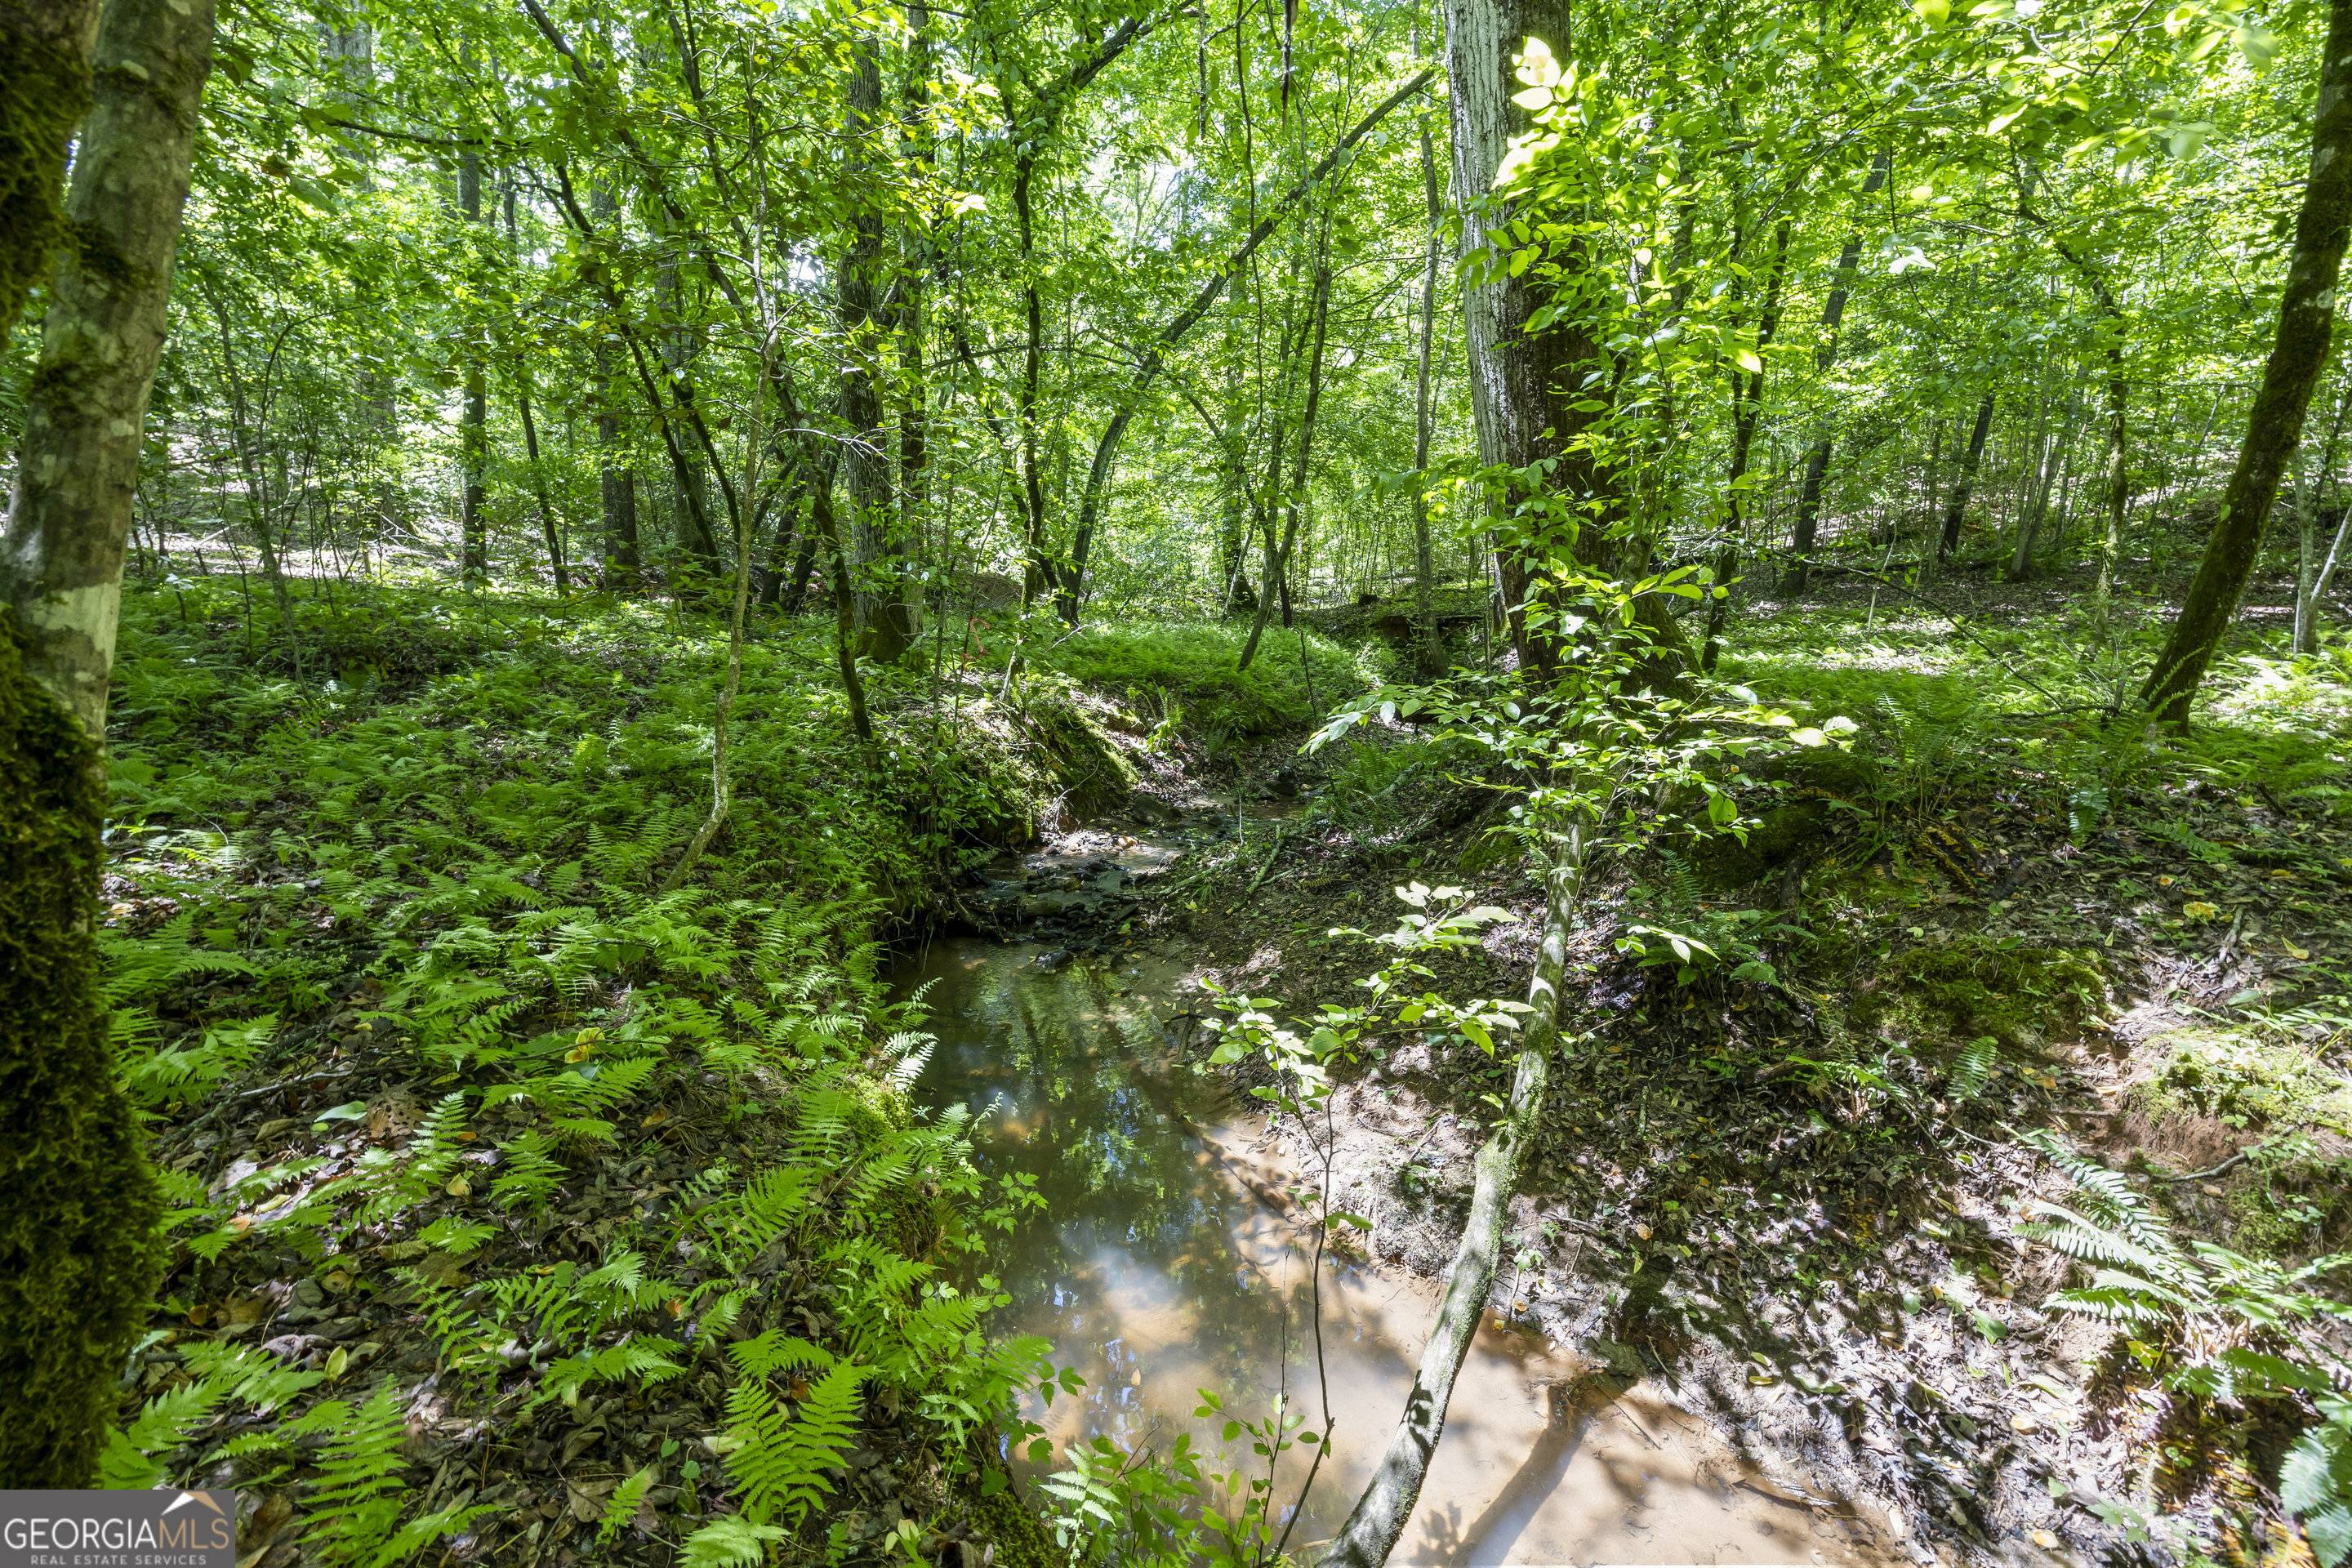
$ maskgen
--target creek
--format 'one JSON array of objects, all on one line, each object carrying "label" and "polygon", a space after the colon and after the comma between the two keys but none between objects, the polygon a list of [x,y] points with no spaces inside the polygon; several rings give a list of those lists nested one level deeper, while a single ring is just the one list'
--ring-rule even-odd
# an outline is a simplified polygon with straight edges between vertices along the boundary
[{"label": "creek", "polygon": [[[1202,1005],[1182,955],[1161,950],[1078,956],[1045,945],[954,936],[902,961],[892,977],[901,995],[924,984],[937,1047],[913,1090],[919,1104],[970,1109],[984,1169],[1033,1175],[1044,1202],[996,1251],[990,1265],[1013,1300],[993,1320],[996,1331],[1038,1334],[1087,1379],[1083,1393],[1026,1406],[1056,1447],[1105,1434],[1127,1450],[1147,1443],[1164,1455],[1181,1432],[1213,1451],[1217,1428],[1192,1416],[1205,1387],[1234,1415],[1262,1416],[1283,1390],[1311,1428],[1335,1419],[1331,1447],[1291,1538],[1291,1552],[1310,1558],[1341,1522],[1395,1426],[1438,1296],[1427,1281],[1353,1261],[1326,1262],[1320,1294],[1321,1376],[1307,1270],[1312,1241],[1284,1189],[1301,1181],[1248,1100],[1188,1065],[1168,1020]],[[1804,1487],[1770,1479],[1706,1422],[1675,1407],[1648,1379],[1627,1384],[1491,1319],[1457,1381],[1441,1447],[1394,1562],[1418,1563],[1864,1563],[1894,1560],[1879,1521],[1808,1501]],[[1287,1517],[1313,1451],[1286,1454],[1274,1490]]]}]

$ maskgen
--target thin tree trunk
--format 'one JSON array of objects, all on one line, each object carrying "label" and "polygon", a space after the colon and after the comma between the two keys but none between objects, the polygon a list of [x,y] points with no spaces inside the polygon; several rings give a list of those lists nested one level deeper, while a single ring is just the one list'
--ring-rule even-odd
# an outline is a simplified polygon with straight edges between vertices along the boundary
[{"label": "thin tree trunk", "polygon": [[2252,572],[2284,472],[2299,439],[2310,396],[2328,360],[2337,281],[2352,209],[2352,0],[2332,0],[2315,114],[2311,166],[2280,307],[2279,327],[2222,507],[2174,626],[2140,693],[2143,705],[2168,724],[2185,727],[2195,695]]},{"label": "thin tree trunk", "polygon": [[1140,400],[1164,367],[1166,352],[1179,342],[1222,293],[1235,271],[1250,258],[1292,208],[1319,188],[1352,149],[1396,108],[1428,86],[1437,73],[1426,68],[1367,113],[1312,169],[1279,198],[1263,207],[1260,219],[1215,274],[1202,284],[1191,304],[1169,321],[1150,343],[1097,441],[1081,499],[1066,584],[1060,605],[1066,622],[1074,623],[1092,535],[1100,517],[1103,500],[1120,444]]},{"label": "thin tree trunk", "polygon": [[[1302,520],[1309,457],[1322,386],[1331,273],[1328,259],[1318,259],[1312,306],[1313,343],[1307,371],[1307,393],[1287,499],[1287,511],[1282,544],[1278,552],[1271,547],[1271,516],[1276,499],[1270,488],[1267,499],[1269,547],[1265,568],[1265,579],[1276,585],[1283,605],[1285,629],[1291,626],[1287,576],[1288,563],[1297,540]],[[1250,667],[1267,621],[1272,596],[1262,596],[1249,634],[1235,667],[1237,674]]]},{"label": "thin tree trunk", "polygon": [[562,544],[558,515],[553,506],[541,463],[539,443],[530,399],[530,380],[527,367],[518,369],[516,392],[519,413],[525,437],[527,457],[535,497],[541,515],[543,538],[549,553],[555,587],[560,595],[568,596],[571,592],[569,576]]},{"label": "thin tree trunk", "polygon": [[[0,864],[0,1473],[16,1488],[75,1489],[89,1486],[131,1338],[146,1325],[162,1266],[159,1195],[142,1151],[142,1127],[117,1085],[93,952],[105,795],[101,752],[131,504],[215,29],[213,0],[112,0],[100,21],[92,57],[107,63],[81,126],[66,210],[75,238],[54,274],[37,368],[26,387],[16,490],[0,543],[0,815],[14,840]],[[50,54],[48,76],[3,77],[10,109],[0,139],[45,136],[78,100],[71,60]],[[20,141],[36,180],[59,166],[64,150]],[[11,47],[37,31],[0,12]],[[59,94],[56,102],[31,101],[42,87]],[[58,20],[85,29],[70,9]]]},{"label": "thin tree trunk", "polygon": [[2317,652],[2315,612],[2345,532],[2340,523],[2324,563],[2315,559],[2315,531],[2320,511],[2320,500],[2335,470],[2336,455],[2347,411],[2352,411],[2352,380],[2339,396],[2323,451],[2315,481],[2306,487],[2299,475],[2297,483],[2301,532],[2292,647],[2298,655]]},{"label": "thin tree trunk", "polygon": [[[636,483],[634,468],[621,459],[625,454],[611,371],[607,333],[597,332],[593,400],[597,412],[596,424],[600,462],[601,551],[604,586],[635,586],[640,580],[642,566],[638,529]],[[591,186],[590,200],[593,219],[601,224],[616,216],[616,205],[608,181],[598,180]]]},{"label": "thin tree trunk", "polygon": [[[1753,438],[1759,418],[1765,374],[1759,352],[1769,344],[1777,327],[1792,221],[1785,219],[1779,225],[1759,323],[1759,365],[1748,375],[1745,395],[1739,396],[1734,417],[1733,439],[1726,488],[1726,536],[1715,563],[1714,586],[1727,591],[1710,600],[1706,638],[1701,657],[1701,668],[1710,674],[1716,668],[1729,605],[1728,587],[1740,570],[1745,527],[1745,481],[1749,467]],[[1738,391],[1738,371],[1734,367],[1734,388]]]},{"label": "thin tree trunk", "polygon": [[[888,333],[877,292],[885,268],[881,221],[873,205],[861,201],[853,216],[850,243],[837,271],[837,311],[845,342],[840,391],[841,412],[849,430],[843,467],[850,503],[848,531],[863,569],[876,580],[861,588],[853,609],[854,621],[861,623],[866,652],[883,665],[895,662],[911,641],[893,551],[897,533],[890,438],[875,370]],[[878,37],[860,33],[853,47],[845,94],[850,143],[846,171],[855,185],[877,152],[868,142],[876,135],[881,100]]]},{"label": "thin tree trunk", "polygon": [[[1796,557],[1788,583],[1792,591],[1803,591],[1809,584],[1822,494],[1833,447],[1834,437],[1824,433],[1809,454],[1793,527],[1792,552]],[[1843,247],[1834,281],[1824,306],[1822,319],[1825,339],[1817,353],[1817,369],[1825,377],[1833,367],[1839,355],[1839,334],[1851,285],[1859,262],[1862,236],[1858,230],[1850,234]],[[1891,155],[1882,150],[1874,159],[1861,193],[1865,197],[1883,188],[1891,172]]]},{"label": "thin tree trunk", "polygon": [[[462,367],[464,402],[460,427],[461,501],[460,506],[461,575],[469,580],[480,580],[488,572],[485,469],[487,458],[487,396],[485,356],[479,341],[483,323],[467,321],[463,328]],[[461,216],[467,226],[466,243],[469,256],[478,256],[473,232],[482,222],[480,158],[470,147],[459,155],[458,195]]]},{"label": "thin tree trunk", "polygon": [[1944,517],[1937,553],[1937,563],[1943,562],[1958,545],[1964,517],[1979,466],[1993,416],[1996,395],[1989,391],[1984,396],[1977,413],[1969,445]]},{"label": "thin tree trunk", "polygon": [[1221,459],[1223,467],[1221,535],[1222,612],[1227,614],[1255,610],[1257,596],[1246,575],[1249,515],[1246,472],[1246,436],[1242,395],[1239,335],[1234,324],[1236,312],[1228,310],[1225,340],[1226,365],[1225,422],[1221,436]]}]

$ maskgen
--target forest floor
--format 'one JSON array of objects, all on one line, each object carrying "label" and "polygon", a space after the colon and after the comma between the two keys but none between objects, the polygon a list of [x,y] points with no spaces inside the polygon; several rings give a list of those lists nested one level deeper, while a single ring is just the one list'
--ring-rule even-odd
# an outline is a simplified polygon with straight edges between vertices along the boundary
[{"label": "forest floor", "polygon": [[[2070,1279],[2069,1259],[2020,1233],[2024,1204],[2075,1202],[2074,1181],[2028,1137],[2043,1131],[2117,1173],[2179,1235],[2295,1265],[2345,1246],[2352,1221],[2352,816],[2344,813],[2345,672],[2295,673],[2256,661],[2231,672],[2201,750],[2116,761],[2034,677],[2077,653],[2031,625],[2038,595],[2013,595],[1950,655],[1949,628],[1848,590],[1753,630],[1740,679],[1817,694],[1810,722],[1841,710],[1860,721],[1834,813],[1764,800],[1759,857],[1721,885],[1698,889],[1669,858],[1632,857],[1587,901],[1561,1062],[1511,1225],[1513,1263],[1496,1282],[1496,1319],[1580,1356],[1590,1377],[1649,1380],[1869,1547],[1912,1556],[2095,1563],[2142,1550],[2243,1560],[2298,1550],[2270,1498],[2283,1452],[2311,1415],[2290,1400],[2209,1401],[2161,1391],[2126,1333],[2036,1304]],[[1348,746],[1302,756],[1296,733],[1223,757],[1206,778],[1165,767],[1128,832],[1181,813],[1221,837],[1160,881],[1123,925],[1208,965],[1207,977],[1288,1016],[1352,1000],[1375,951],[1340,930],[1391,926],[1397,883],[1448,884],[1514,913],[1470,952],[1433,962],[1451,997],[1523,995],[1541,910],[1534,879],[1492,833],[1498,795],[1409,728],[1370,724]],[[1505,1090],[1509,1065],[1465,1047],[1397,1050],[1344,1082],[1331,1205],[1374,1218],[1366,1249],[1383,1262],[1437,1276],[1453,1262],[1486,1096]],[[1624,921],[1672,905],[1685,921],[1754,903],[1774,913],[1776,987],[1641,968],[1613,947]],[[1974,1041],[1997,1047],[1980,1085],[1958,1067]],[[1319,1163],[1294,1128],[1265,1152]]]},{"label": "forest floor", "polygon": [[[958,1269],[1021,1197],[976,1187],[892,1088],[906,1036],[877,980],[883,930],[1048,923],[1068,961],[1150,941],[1193,956],[1227,985],[1296,1006],[1350,997],[1372,951],[1332,928],[1389,926],[1396,883],[1452,884],[1517,917],[1433,968],[1452,994],[1519,995],[1530,962],[1537,894],[1468,754],[1396,725],[1302,756],[1306,718],[1378,675],[1381,658],[1300,636],[1237,680],[1228,627],[1110,626],[1066,643],[1061,675],[1018,695],[989,668],[878,689],[885,744],[860,759],[825,679],[824,627],[782,628],[749,654],[735,821],[682,892],[656,886],[706,802],[710,642],[657,623],[417,597],[271,639],[194,591],[136,599],[127,612],[107,959],[127,1073],[173,1198],[178,1261],[125,1384],[126,1468],[240,1488],[257,1568],[364,1555],[399,1514],[352,1505],[357,1478],[436,1517],[452,1561],[669,1563],[687,1536],[763,1510],[838,1560],[1031,1561],[1038,1531],[923,1409],[1001,1404],[1021,1368],[860,1335],[875,1293]],[[1745,626],[1733,677],[1810,722],[1857,721],[1832,773],[1749,784],[1755,853],[1707,869],[1635,853],[1590,895],[1568,1036],[1495,1308],[1610,1378],[1647,1378],[1805,1495],[1860,1505],[1913,1553],[2105,1559],[2140,1542],[2210,1552],[2255,1515],[2299,1414],[2168,1395],[2105,1330],[2034,1308],[2067,1263],[2017,1234],[2019,1203],[2072,1190],[2022,1131],[2051,1128],[2119,1171],[2183,1232],[2295,1260],[2344,1240],[2352,949],[2351,668],[2344,657],[2233,661],[2200,736],[2161,747],[2105,732],[2089,709],[2125,642],[2022,615],[1949,625],[1846,600]],[[1346,1084],[1337,1177],[1381,1261],[1433,1274],[1450,1263],[1482,1102],[1507,1070],[1479,1052],[1412,1048]],[[797,1506],[749,1490],[724,1453],[761,1398],[816,1420],[835,1357],[894,1367],[833,1444],[802,1456]],[[1638,968],[1613,942],[1635,911],[1714,931],[1750,906],[1771,912],[1773,985]],[[1055,863],[1010,886],[984,865],[1037,826]],[[1132,879],[1118,864],[1153,842],[1190,858]],[[1379,630],[1370,605],[1321,617],[1343,636]]]}]

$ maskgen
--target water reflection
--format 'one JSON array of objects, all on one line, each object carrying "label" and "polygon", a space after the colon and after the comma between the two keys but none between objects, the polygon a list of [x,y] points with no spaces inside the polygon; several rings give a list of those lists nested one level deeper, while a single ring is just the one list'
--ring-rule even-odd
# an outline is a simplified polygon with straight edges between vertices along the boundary
[{"label": "water reflection", "polygon": [[[1217,1086],[1187,1071],[1159,1020],[1180,1010],[1181,964],[1141,956],[1045,973],[1034,961],[1041,950],[965,940],[936,944],[896,974],[902,991],[928,980],[937,1047],[915,1091],[927,1105],[966,1104],[978,1121],[985,1165],[1034,1176],[1044,1203],[991,1260],[1013,1303],[995,1321],[999,1331],[1039,1334],[1087,1380],[1083,1394],[1028,1409],[1057,1447],[1097,1435],[1166,1450],[1181,1431],[1213,1437],[1191,1415],[1206,1387],[1242,1415],[1261,1415],[1282,1391],[1318,1427],[1327,1394],[1337,1436],[1293,1539],[1294,1549],[1328,1538],[1351,1505],[1396,1420],[1436,1303],[1428,1285],[1360,1268],[1326,1268],[1322,1296],[1323,1373],[1318,1377],[1305,1256],[1283,1192],[1293,1173],[1255,1152],[1263,1126]],[[1715,1432],[1637,1387],[1622,1394],[1512,1333],[1481,1333],[1457,1383],[1442,1446],[1395,1561],[1412,1563],[1859,1563],[1891,1560],[1892,1551],[1868,1524],[1774,1500],[1740,1484],[1753,1471]],[[1307,1464],[1303,1453],[1277,1491],[1292,1497]]]}]

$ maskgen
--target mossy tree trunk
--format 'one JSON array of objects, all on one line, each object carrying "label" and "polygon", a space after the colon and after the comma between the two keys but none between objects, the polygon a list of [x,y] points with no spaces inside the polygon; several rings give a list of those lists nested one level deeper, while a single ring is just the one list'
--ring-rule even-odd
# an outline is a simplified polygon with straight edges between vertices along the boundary
[{"label": "mossy tree trunk", "polygon": [[2327,363],[2338,278],[2352,214],[2352,0],[2332,0],[2315,116],[2310,169],[2282,296],[2277,332],[2221,511],[2173,627],[2139,695],[2145,707],[2170,725],[2184,725],[2199,687],[2252,573],[2280,484],[2300,438],[2309,399]]},{"label": "mossy tree trunk", "polygon": [[0,552],[0,583],[28,641],[24,667],[64,701],[93,738],[102,737],[123,559],[146,411],[163,337],[166,301],[189,176],[197,106],[211,58],[213,0],[117,0],[106,9],[98,41],[94,101],[84,128],[67,205],[74,243],[57,270],[36,374],[27,387],[19,471]]},{"label": "mossy tree trunk", "polygon": [[97,30],[95,79],[66,208],[73,245],[56,271],[37,371],[27,391],[20,467],[0,555],[0,1486],[81,1487],[91,1479],[121,1357],[145,1318],[159,1272],[158,1194],[109,1059],[107,1016],[97,989],[93,942],[105,791],[100,758],[130,509],[190,171],[198,104],[211,62],[214,0],[112,0]]},{"label": "mossy tree trunk", "polygon": [[0,608],[0,1487],[78,1488],[90,1484],[122,1357],[145,1320],[160,1269],[159,1202],[134,1121],[115,1080],[108,1046],[108,1016],[98,991],[93,939],[104,795],[98,749],[77,718],[26,670],[12,615]]},{"label": "mossy tree trunk", "polygon": [[0,353],[5,353],[15,321],[48,261],[63,224],[60,199],[68,142],[89,101],[91,57],[99,15],[98,0],[0,0]]}]

